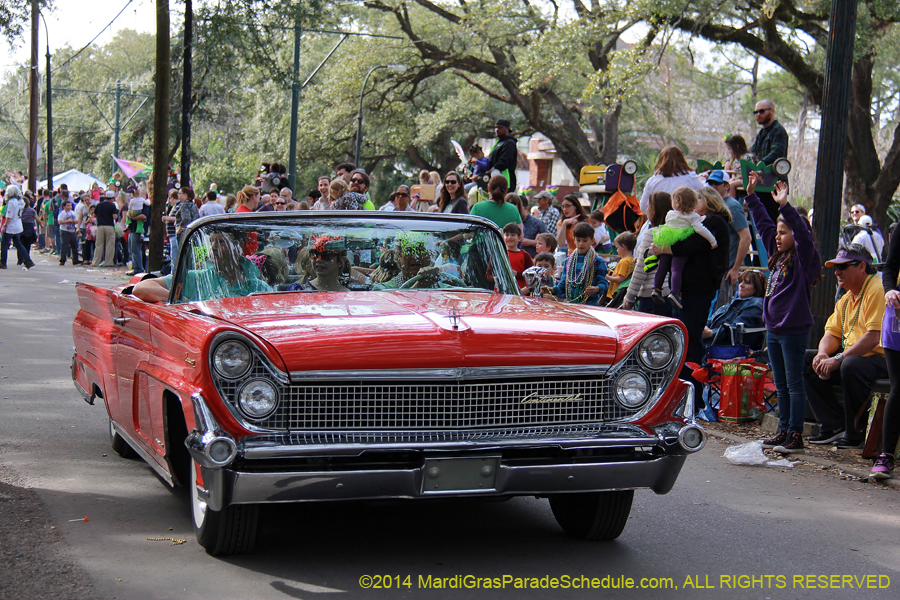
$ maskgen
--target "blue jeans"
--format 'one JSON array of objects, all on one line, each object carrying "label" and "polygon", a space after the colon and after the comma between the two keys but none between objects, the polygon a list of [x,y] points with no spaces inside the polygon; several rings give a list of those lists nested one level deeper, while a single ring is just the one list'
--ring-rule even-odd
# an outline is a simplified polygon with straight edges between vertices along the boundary
[{"label": "blue jeans", "polygon": [[173,235],[168,237],[170,245],[170,258],[173,265],[177,257],[178,245],[178,235]]},{"label": "blue jeans", "polygon": [[142,256],[142,234],[135,232],[129,232],[128,243],[129,252],[131,257],[132,264],[131,269],[137,272],[143,272],[144,268]]},{"label": "blue jeans", "polygon": [[16,250],[18,261],[26,265],[30,263],[30,259],[28,257],[28,253],[21,241],[21,234],[13,234],[4,232],[0,241],[0,264],[5,266],[7,262],[8,249],[11,241]]},{"label": "blue jeans", "polygon": [[809,333],[797,334],[777,334],[770,331],[767,334],[767,343],[770,366],[777,391],[780,420],[779,426],[782,431],[789,431],[803,432],[807,399],[804,377],[804,363]]}]

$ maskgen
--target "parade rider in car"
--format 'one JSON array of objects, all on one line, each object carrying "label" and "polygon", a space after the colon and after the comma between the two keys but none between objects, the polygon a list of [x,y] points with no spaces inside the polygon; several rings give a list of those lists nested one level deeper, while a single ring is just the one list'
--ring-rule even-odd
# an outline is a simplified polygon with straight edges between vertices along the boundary
[{"label": "parade rider in car", "polygon": [[[241,255],[240,246],[229,233],[219,231],[209,235],[209,249],[208,258],[199,269],[189,270],[185,275],[183,284],[178,284],[182,288],[176,292],[175,300],[198,301],[246,296],[254,292],[265,292],[274,291],[272,287],[262,280],[260,272],[254,263]],[[164,277],[144,280],[134,286],[132,294],[136,297],[149,302],[165,302],[168,298],[172,280],[172,275]],[[205,250],[205,247],[195,247],[195,250]]]}]

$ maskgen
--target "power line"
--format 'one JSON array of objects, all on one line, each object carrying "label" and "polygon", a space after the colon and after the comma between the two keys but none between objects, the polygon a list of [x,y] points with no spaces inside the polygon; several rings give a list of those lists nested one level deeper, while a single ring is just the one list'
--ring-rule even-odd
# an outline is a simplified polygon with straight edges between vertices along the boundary
[{"label": "power line", "polygon": [[110,27],[133,1],[134,0],[129,0],[126,4],[112,20],[90,41],[62,64],[51,70],[51,72],[56,72],[62,68],[79,55],[86,49]]}]

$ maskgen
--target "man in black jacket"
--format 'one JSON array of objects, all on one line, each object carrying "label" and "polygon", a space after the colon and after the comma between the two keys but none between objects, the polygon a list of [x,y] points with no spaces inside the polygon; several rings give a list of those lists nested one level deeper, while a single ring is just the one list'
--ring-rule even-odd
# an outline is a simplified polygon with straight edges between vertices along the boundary
[{"label": "man in black jacket", "polygon": [[494,128],[498,139],[491,151],[489,159],[488,173],[496,169],[509,181],[509,191],[514,193],[517,189],[516,173],[517,157],[517,141],[509,134],[510,128],[510,122],[505,119],[499,119],[496,123]]}]

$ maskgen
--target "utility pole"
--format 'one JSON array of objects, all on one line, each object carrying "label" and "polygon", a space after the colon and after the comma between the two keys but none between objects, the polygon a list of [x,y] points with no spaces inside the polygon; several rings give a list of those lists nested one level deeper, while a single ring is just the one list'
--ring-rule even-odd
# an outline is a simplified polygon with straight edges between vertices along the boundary
[{"label": "utility pole", "polygon": [[52,125],[52,96],[51,73],[51,57],[49,39],[49,31],[46,24],[46,20],[44,18],[45,30],[47,39],[46,64],[46,89],[47,117],[47,138],[46,161],[46,169],[47,187],[53,190],[53,151],[52,134],[53,130]]},{"label": "utility pole", "polygon": [[170,71],[171,70],[169,4],[168,0],[156,0],[156,22],[157,26],[156,41],[154,130],[154,144],[152,182],[152,207],[150,227],[149,260],[148,270],[157,271],[162,268],[164,238],[164,226],[161,220],[166,201],[166,185],[168,169]]},{"label": "utility pole", "polygon": [[[114,138],[114,152],[113,150],[114,157],[119,158],[120,126],[120,109],[122,89],[120,80],[117,80],[116,85],[115,115]],[[113,161],[113,174],[118,169],[118,165]]]},{"label": "utility pole", "polygon": [[[840,217],[847,135],[850,94],[858,0],[832,0],[829,43],[827,49],[824,96],[814,191],[815,231],[822,260],[828,260],[835,256],[840,232]],[[834,310],[836,281],[833,269],[825,269],[823,281],[813,289],[812,308],[815,322],[813,335],[815,339],[821,337],[825,322]]]},{"label": "utility pole", "polygon": [[192,0],[185,0],[183,55],[183,86],[182,109],[182,142],[180,186],[190,186],[191,142],[191,109],[192,87],[192,52],[193,30]]},{"label": "utility pole", "polygon": [[39,91],[38,71],[39,15],[38,0],[31,0],[31,22],[32,28],[31,35],[30,93],[29,133],[28,148],[28,187],[32,192],[36,192],[37,160],[38,131]]},{"label": "utility pole", "polygon": [[298,127],[299,93],[300,88],[299,75],[299,69],[301,30],[299,14],[295,16],[294,33],[294,44],[293,67],[291,102],[290,127],[289,159],[288,174],[288,183],[291,190],[296,194],[297,145]]}]

